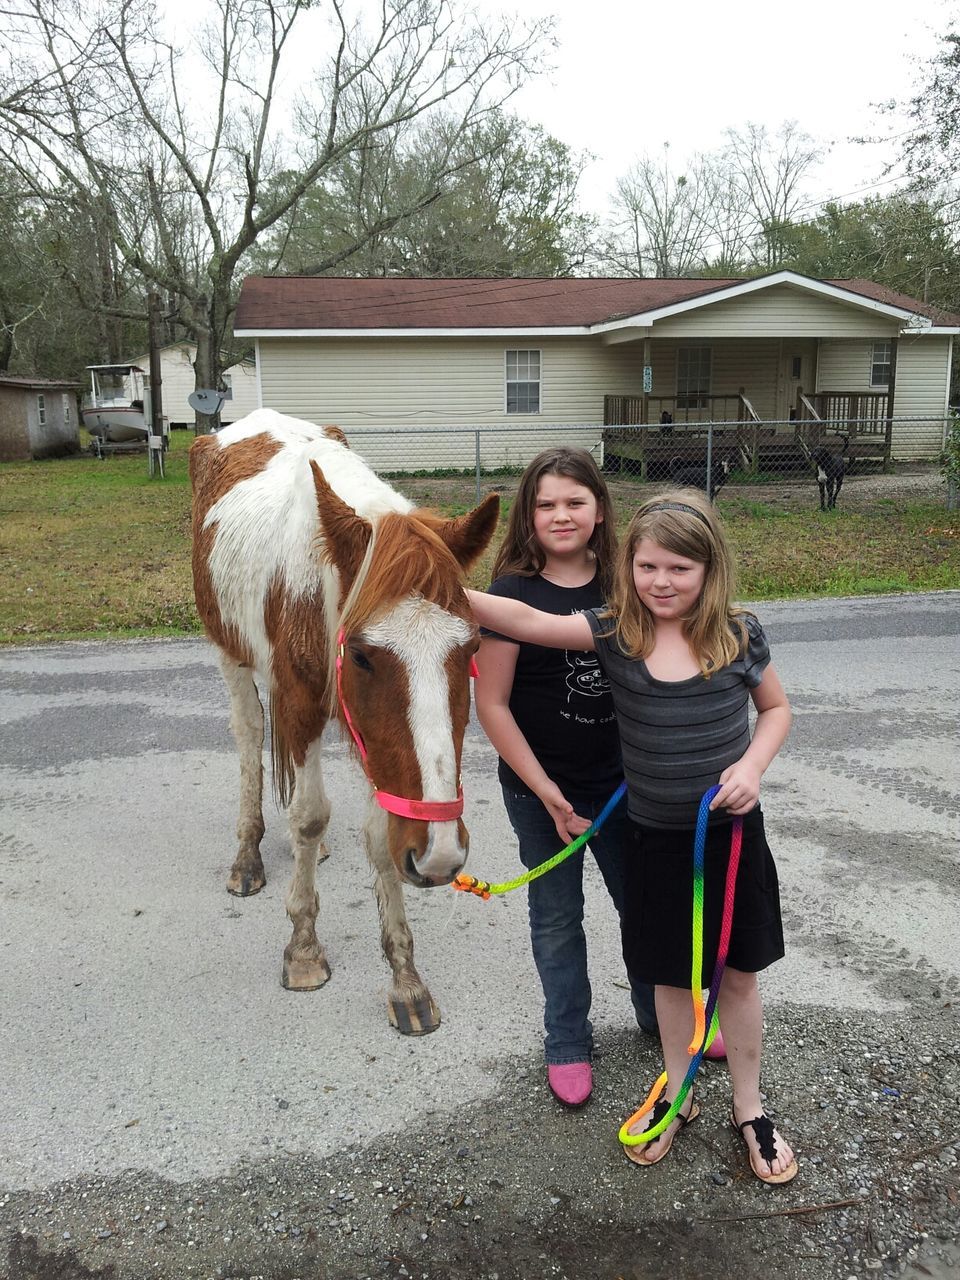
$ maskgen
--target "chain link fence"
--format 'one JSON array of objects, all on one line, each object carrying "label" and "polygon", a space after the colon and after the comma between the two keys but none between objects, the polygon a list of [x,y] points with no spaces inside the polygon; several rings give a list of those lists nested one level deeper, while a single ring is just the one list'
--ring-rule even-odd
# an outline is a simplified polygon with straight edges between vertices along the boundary
[{"label": "chain link fence", "polygon": [[348,442],[381,474],[392,477],[427,475],[473,476],[478,501],[487,477],[518,474],[538,451],[560,443],[588,449],[607,476],[645,483],[691,485],[717,492],[725,485],[758,485],[818,482],[894,472],[914,463],[935,473],[952,418],[898,417],[806,420],[694,422],[607,426],[597,423],[452,426],[442,427],[347,427]]}]

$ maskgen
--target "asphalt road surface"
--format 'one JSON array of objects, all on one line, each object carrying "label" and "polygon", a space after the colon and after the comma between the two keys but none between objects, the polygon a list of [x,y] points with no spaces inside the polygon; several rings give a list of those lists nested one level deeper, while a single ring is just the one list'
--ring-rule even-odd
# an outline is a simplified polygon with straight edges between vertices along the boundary
[{"label": "asphalt road surface", "polygon": [[[10,1246],[10,1275],[267,1275],[420,1275],[512,1275],[507,1229],[501,1252],[459,1272],[439,1226],[423,1231],[420,1259],[377,1251],[358,1226],[327,1237],[317,1225],[293,1229],[289,1209],[263,1221],[285,1248],[314,1247],[310,1265],[237,1245],[239,1227],[212,1221],[190,1241],[185,1208],[148,1201],[204,1186],[207,1204],[299,1169],[329,1197],[334,1178],[382,1150],[428,1153],[430,1133],[464,1134],[467,1153],[512,1110],[517,1128],[555,1124],[540,1076],[541,999],[530,957],[522,892],[484,903],[446,889],[406,892],[419,967],[443,1013],[441,1030],[423,1039],[402,1038],[388,1025],[375,903],[359,836],[367,789],[335,732],[325,742],[332,857],[318,870],[319,929],[334,975],[322,991],[296,996],[280,989],[281,954],[289,933],[282,900],[292,865],[282,816],[269,804],[264,851],[268,887],[251,900],[228,897],[223,886],[232,855],[238,784],[224,688],[205,640],[68,644],[0,651],[0,1225]],[[792,737],[764,780],[764,806],[781,877],[789,956],[766,975],[763,988],[772,1042],[779,1026],[875,1027],[902,1022],[931,991],[948,1011],[960,983],[960,881],[957,844],[960,592],[913,596],[768,604],[757,607],[796,716]],[[604,1057],[598,1061],[598,1098],[577,1122],[606,1128],[597,1169],[621,1168],[608,1131],[636,1100],[619,1087],[619,1071],[639,1094],[655,1054],[635,1068],[615,917],[588,862],[588,922],[596,1036],[610,1063],[610,1095],[602,1092]],[[516,874],[514,843],[500,803],[493,751],[472,722],[464,752],[465,819],[471,832],[470,871],[492,880]],[[518,1178],[512,1200],[564,1205],[562,1170],[529,1168]],[[563,1254],[544,1247],[520,1274],[565,1275]],[[400,1175],[370,1184],[404,1214]],[[956,1052],[957,1024],[947,1013],[934,1041]],[[104,1187],[125,1204],[130,1220],[108,1222]],[[612,1262],[568,1274],[626,1276],[626,1264]],[[576,1167],[576,1130],[562,1130],[563,1147]],[[941,1135],[960,1134],[954,1113]]]}]

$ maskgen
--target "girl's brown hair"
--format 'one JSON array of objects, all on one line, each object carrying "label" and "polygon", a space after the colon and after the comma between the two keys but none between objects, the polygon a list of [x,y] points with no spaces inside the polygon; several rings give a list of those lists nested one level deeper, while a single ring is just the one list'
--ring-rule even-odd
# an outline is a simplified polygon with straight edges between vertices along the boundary
[{"label": "girl's brown hair", "polygon": [[615,630],[621,650],[635,658],[647,657],[654,647],[655,620],[637,594],[634,581],[633,562],[637,545],[646,538],[674,554],[705,565],[704,584],[699,598],[683,624],[685,635],[705,677],[732,662],[746,650],[747,634],[743,619],[747,612],[731,604],[735,583],[735,564],[719,515],[702,491],[694,489],[671,489],[658,493],[644,502],[633,517],[620,546],[610,599],[609,616],[615,620]]},{"label": "girl's brown hair", "polygon": [[567,477],[589,489],[596,499],[599,517],[588,543],[588,549],[594,553],[605,598],[611,586],[613,565],[616,554],[616,538],[612,505],[607,485],[592,456],[584,449],[567,446],[557,446],[542,451],[533,458],[524,471],[508,516],[506,530],[495,560],[492,573],[493,579],[509,574],[533,576],[541,572],[545,563],[545,555],[536,537],[534,525],[538,486],[542,477],[552,475]]}]

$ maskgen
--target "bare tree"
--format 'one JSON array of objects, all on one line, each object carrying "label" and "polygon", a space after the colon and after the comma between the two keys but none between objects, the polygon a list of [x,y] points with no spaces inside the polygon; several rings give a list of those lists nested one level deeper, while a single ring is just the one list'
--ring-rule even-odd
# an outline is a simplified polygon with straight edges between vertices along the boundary
[{"label": "bare tree", "polygon": [[704,166],[701,158],[694,159],[688,173],[674,174],[669,165],[669,143],[665,143],[662,162],[642,157],[618,183],[614,199],[615,225],[603,255],[612,268],[628,275],[683,276],[702,263],[709,229],[708,189],[704,182]]},{"label": "bare tree", "polygon": [[822,149],[794,122],[786,121],[772,137],[764,125],[749,123],[741,130],[728,129],[726,146],[721,154],[728,177],[740,190],[754,219],[753,254],[757,263],[771,269],[779,265],[784,255],[785,247],[782,229],[786,228],[801,201],[803,181],[822,157]]},{"label": "bare tree", "polygon": [[[493,23],[455,12],[454,0],[382,0],[371,28],[351,13],[346,0],[203,0],[209,18],[193,51],[186,52],[164,34],[163,18],[150,0],[106,0],[91,9],[80,0],[27,0],[6,9],[0,80],[0,156],[37,200],[49,202],[68,196],[98,225],[105,224],[119,260],[176,304],[178,321],[197,344],[197,386],[219,387],[235,299],[235,279],[249,249],[346,157],[362,157],[415,121],[436,121],[431,162],[417,183],[388,200],[374,223],[358,223],[354,237],[317,269],[329,270],[383,231],[436,199],[451,169],[464,164],[463,142],[479,122],[502,105],[541,62],[551,39],[549,22]],[[330,48],[304,94],[293,100],[284,88],[297,50],[325,38]],[[281,171],[294,175],[290,182],[272,182]]]}]

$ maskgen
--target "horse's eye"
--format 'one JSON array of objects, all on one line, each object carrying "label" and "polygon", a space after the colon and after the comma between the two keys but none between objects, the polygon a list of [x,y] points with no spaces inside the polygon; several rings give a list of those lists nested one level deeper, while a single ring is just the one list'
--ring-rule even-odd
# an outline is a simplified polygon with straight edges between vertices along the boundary
[{"label": "horse's eye", "polygon": [[372,671],[372,666],[365,654],[358,650],[352,649],[350,651],[351,659],[355,666],[365,671]]}]

